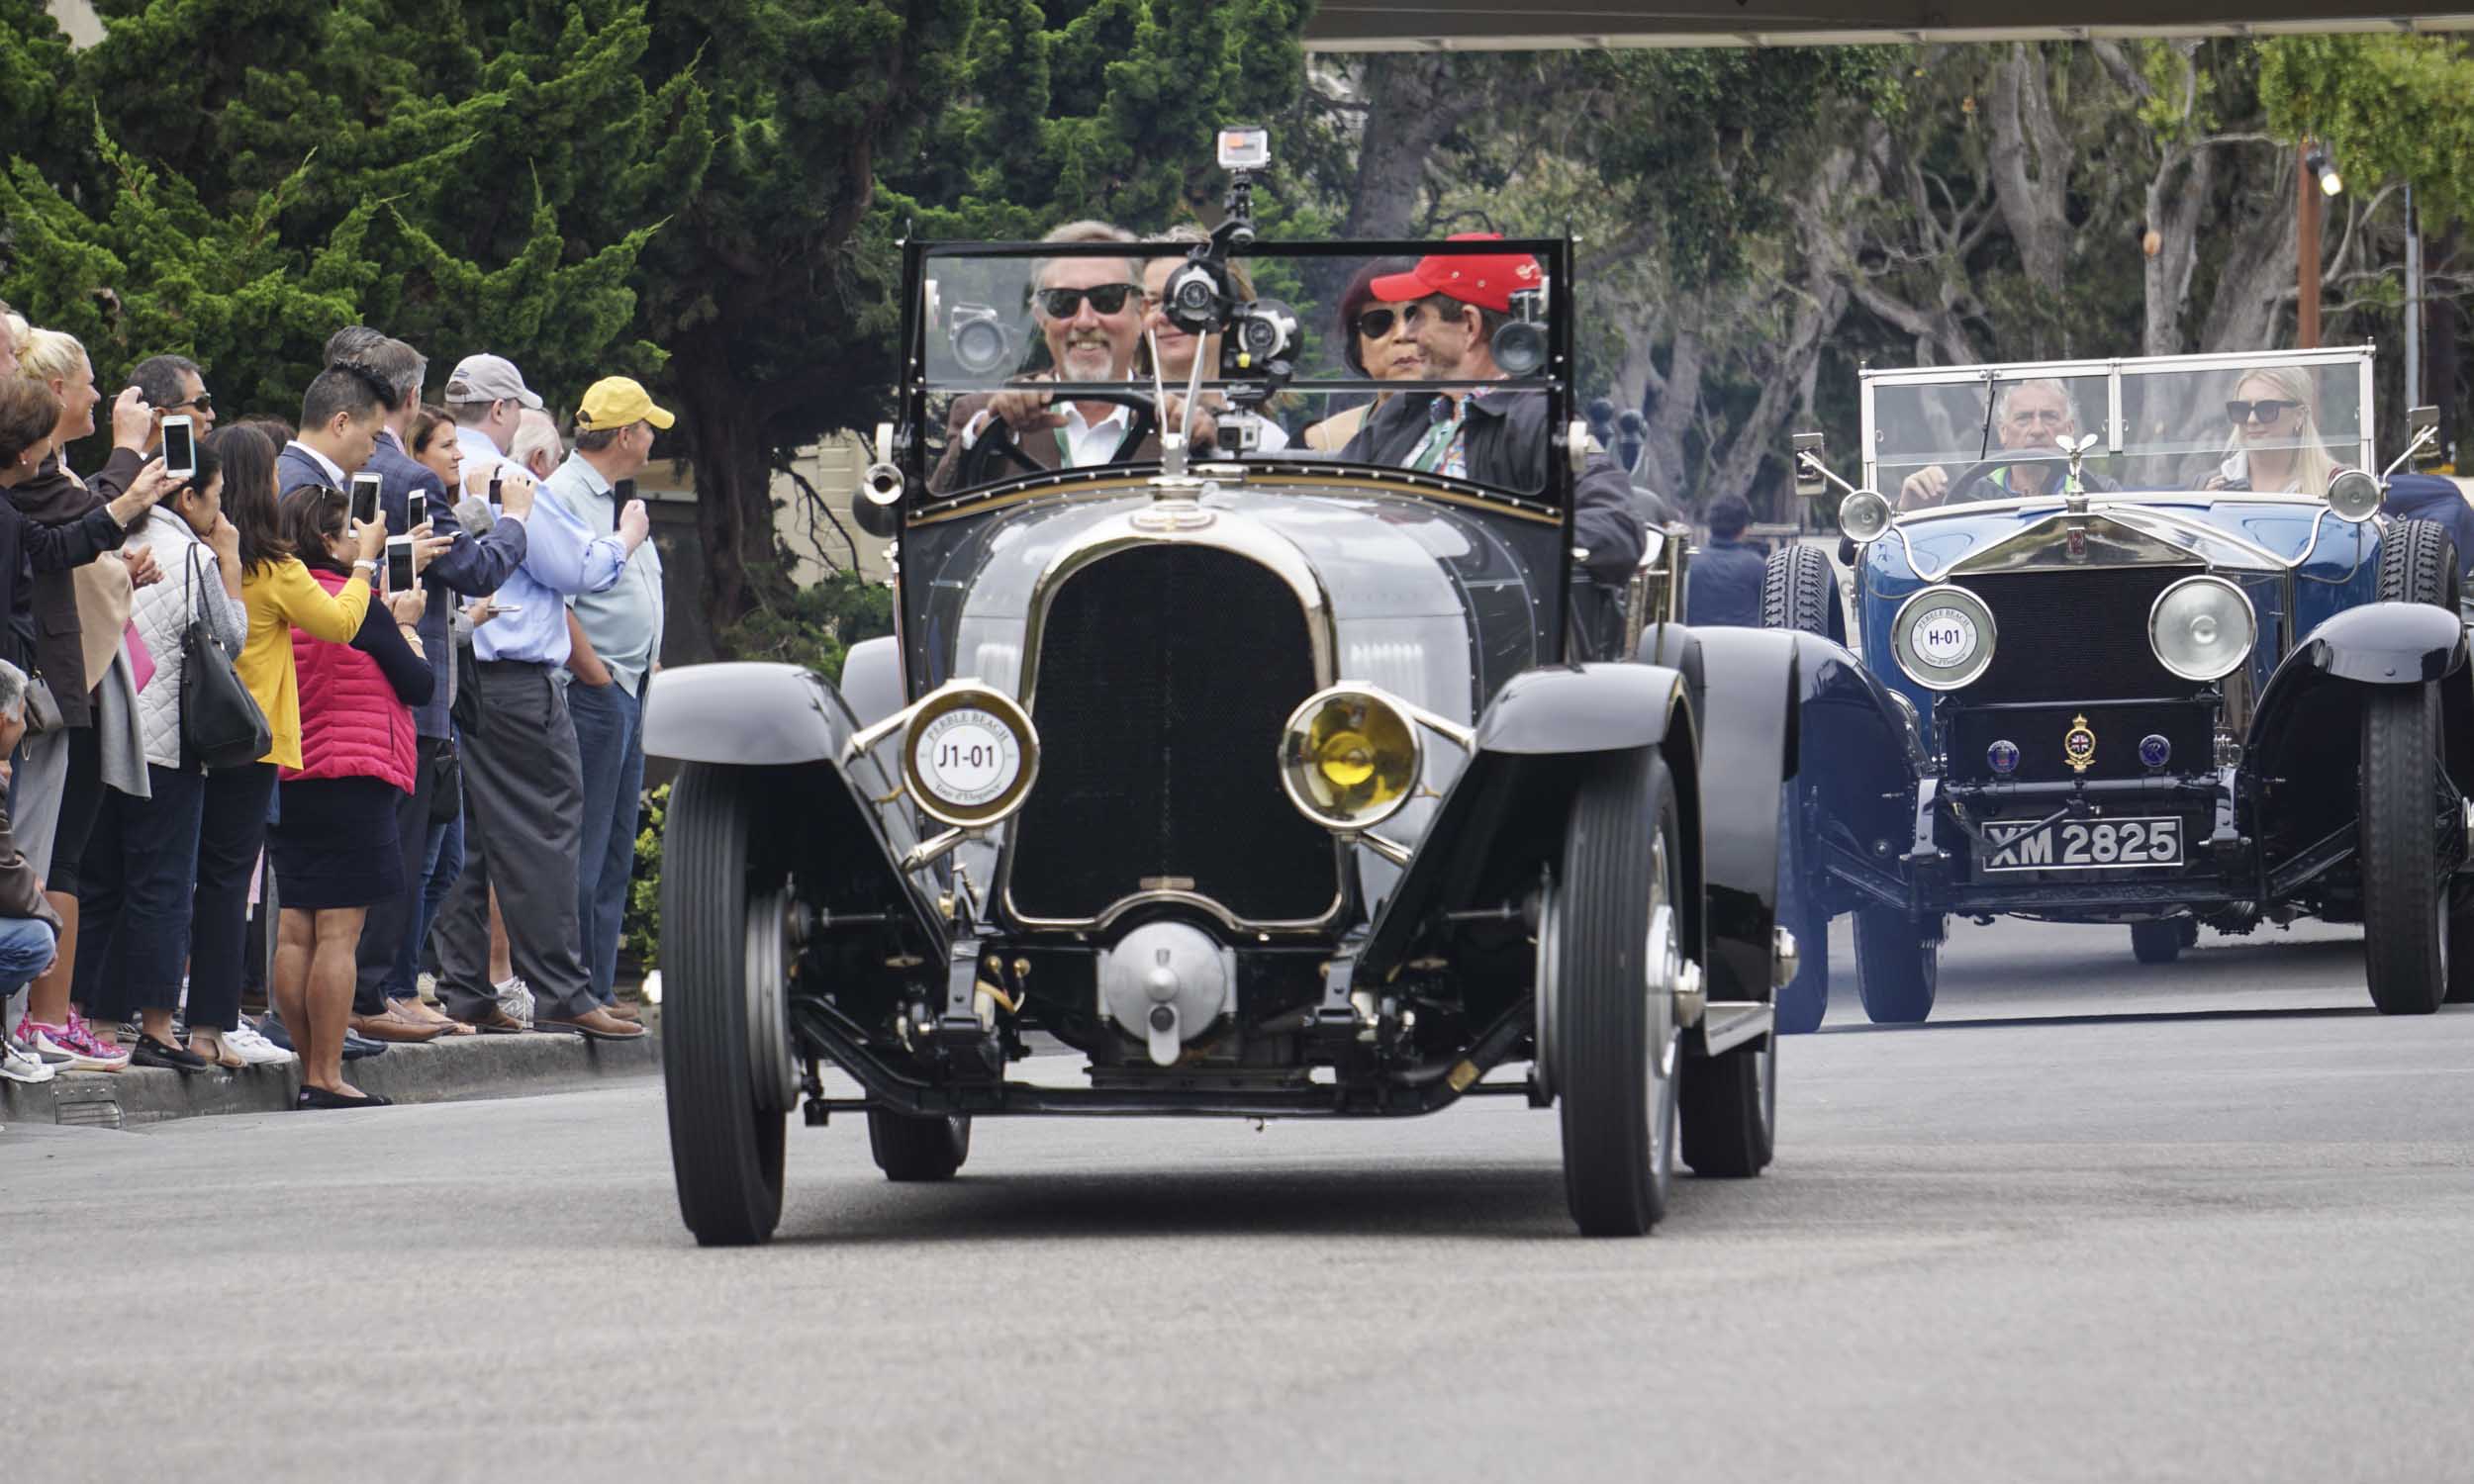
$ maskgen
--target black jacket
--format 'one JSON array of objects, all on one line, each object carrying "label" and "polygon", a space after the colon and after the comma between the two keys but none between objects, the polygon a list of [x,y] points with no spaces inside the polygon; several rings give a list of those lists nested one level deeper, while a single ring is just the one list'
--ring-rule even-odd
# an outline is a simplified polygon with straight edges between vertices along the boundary
[{"label": "black jacket", "polygon": [[35,666],[49,687],[69,727],[91,726],[89,695],[95,681],[85,676],[71,568],[93,561],[101,552],[118,548],[127,534],[102,508],[124,490],[140,465],[136,455],[118,449],[111,464],[90,484],[80,482],[53,457],[43,464],[33,479],[7,492],[11,510],[0,524],[0,570],[15,590],[7,595],[11,636],[21,661],[31,645]]},{"label": "black jacket", "polygon": [[1766,557],[1760,547],[1740,541],[1713,537],[1698,554],[1691,557],[1687,573],[1686,622],[1691,626],[1720,625],[1759,627]]},{"label": "black jacket", "polygon": [[[1524,390],[1471,398],[1467,435],[1468,477],[1474,481],[1520,493],[1539,494],[1549,482],[1550,442],[1546,394]],[[1629,481],[1609,458],[1591,455],[1576,486],[1574,543],[1587,551],[1586,569],[1599,583],[1618,589],[1629,580],[1644,551],[1644,534]],[[1371,417],[1339,456],[1347,460],[1380,465],[1405,465],[1433,426],[1428,407],[1443,394],[1430,392],[1395,395]]]}]

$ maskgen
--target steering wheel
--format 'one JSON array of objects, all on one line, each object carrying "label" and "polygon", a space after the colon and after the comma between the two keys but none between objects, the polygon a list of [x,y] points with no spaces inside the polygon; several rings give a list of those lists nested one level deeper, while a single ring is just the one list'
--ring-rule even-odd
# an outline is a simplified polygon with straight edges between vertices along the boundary
[{"label": "steering wheel", "polygon": [[2067,460],[2059,455],[2031,452],[2011,451],[1999,456],[1989,457],[1970,465],[1950,481],[1937,505],[1946,506],[1970,503],[1973,497],[1961,498],[1963,491],[1972,484],[1988,480],[1992,473],[2003,468],[2038,463],[2067,465]]},{"label": "steering wheel", "polygon": [[[980,438],[966,457],[964,468],[971,483],[990,478],[989,464],[1001,457],[1027,473],[1042,474],[1054,471],[1034,460],[1022,448],[1014,427],[1002,418],[991,415]],[[1105,463],[1121,462],[1158,431],[1158,413],[1151,398],[1131,393],[1096,392],[1059,395],[1064,401],[1110,404],[1128,409],[1132,415],[1128,428]]]}]

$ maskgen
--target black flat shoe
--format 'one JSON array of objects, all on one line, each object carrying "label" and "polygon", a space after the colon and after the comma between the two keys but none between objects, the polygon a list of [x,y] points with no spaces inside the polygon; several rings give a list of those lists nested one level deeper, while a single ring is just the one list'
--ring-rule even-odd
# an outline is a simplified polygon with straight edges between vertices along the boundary
[{"label": "black flat shoe", "polygon": [[132,1052],[132,1061],[136,1066],[171,1069],[184,1073],[204,1071],[216,1064],[184,1047],[168,1044],[146,1035],[140,1035]]},{"label": "black flat shoe", "polygon": [[379,1107],[392,1105],[391,1100],[380,1095],[365,1093],[358,1097],[346,1097],[316,1086],[305,1085],[300,1089],[296,1102],[296,1109],[305,1111]]}]

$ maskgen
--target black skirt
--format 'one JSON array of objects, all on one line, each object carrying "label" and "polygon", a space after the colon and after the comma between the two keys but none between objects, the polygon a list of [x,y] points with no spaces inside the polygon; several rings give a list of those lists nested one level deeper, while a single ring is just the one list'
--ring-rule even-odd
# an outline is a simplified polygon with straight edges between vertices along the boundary
[{"label": "black skirt", "polygon": [[267,850],[276,874],[282,908],[312,910],[367,906],[403,893],[406,887],[397,812],[404,792],[382,779],[354,777],[285,781],[280,787],[279,819],[268,830]]}]

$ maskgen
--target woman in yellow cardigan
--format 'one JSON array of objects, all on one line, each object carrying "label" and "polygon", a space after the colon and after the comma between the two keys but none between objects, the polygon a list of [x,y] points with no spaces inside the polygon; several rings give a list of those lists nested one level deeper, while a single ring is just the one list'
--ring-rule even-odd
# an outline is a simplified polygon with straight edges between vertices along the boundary
[{"label": "woman in yellow cardigan", "polygon": [[209,773],[205,789],[191,946],[191,1001],[238,1004],[242,980],[248,893],[266,831],[280,766],[301,766],[301,726],[291,630],[296,627],[319,638],[346,642],[357,633],[372,598],[372,580],[386,540],[383,519],[356,527],[354,577],[331,597],[283,540],[277,516],[276,445],[262,431],[244,424],[220,428],[210,438],[225,469],[225,510],[238,531],[248,635],[235,669],[265,714],[273,742],[266,756],[252,766]]}]

